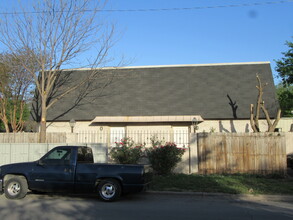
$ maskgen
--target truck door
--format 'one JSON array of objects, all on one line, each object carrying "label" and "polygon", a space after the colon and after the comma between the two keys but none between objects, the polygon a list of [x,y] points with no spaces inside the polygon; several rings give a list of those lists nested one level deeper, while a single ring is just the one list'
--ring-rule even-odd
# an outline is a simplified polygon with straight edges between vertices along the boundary
[{"label": "truck door", "polygon": [[67,148],[55,148],[49,152],[43,157],[39,161],[32,171],[30,177],[30,185],[32,190],[43,191],[61,192],[66,191],[72,191],[74,187],[74,170],[75,166],[73,164],[72,158],[73,154],[71,149]]}]

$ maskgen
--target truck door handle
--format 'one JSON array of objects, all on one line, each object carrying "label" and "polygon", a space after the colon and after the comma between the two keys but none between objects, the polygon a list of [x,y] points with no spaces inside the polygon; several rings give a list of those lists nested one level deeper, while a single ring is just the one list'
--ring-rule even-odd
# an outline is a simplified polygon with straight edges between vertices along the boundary
[{"label": "truck door handle", "polygon": [[64,172],[67,172],[72,173],[72,171],[69,167],[68,169],[66,168],[65,167]]}]

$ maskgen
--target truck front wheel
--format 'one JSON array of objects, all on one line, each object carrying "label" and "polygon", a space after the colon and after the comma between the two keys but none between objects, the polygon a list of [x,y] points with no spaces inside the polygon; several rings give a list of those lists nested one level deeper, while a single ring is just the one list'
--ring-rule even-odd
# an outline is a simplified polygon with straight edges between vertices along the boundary
[{"label": "truck front wheel", "polygon": [[20,199],[25,197],[27,193],[28,189],[28,185],[26,180],[25,177],[21,176],[15,176],[5,181],[4,191],[6,198],[11,199]]},{"label": "truck front wheel", "polygon": [[121,186],[119,182],[113,179],[104,179],[106,180],[102,180],[98,185],[98,189],[99,197],[104,201],[108,201],[110,202],[116,200],[120,197],[121,193]]}]

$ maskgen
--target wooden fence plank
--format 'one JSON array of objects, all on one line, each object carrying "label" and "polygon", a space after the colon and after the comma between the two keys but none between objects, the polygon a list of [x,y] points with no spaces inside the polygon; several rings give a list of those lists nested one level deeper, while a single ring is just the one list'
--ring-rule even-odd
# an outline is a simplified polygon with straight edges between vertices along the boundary
[{"label": "wooden fence plank", "polygon": [[[0,133],[0,143],[38,143],[39,141],[39,133],[28,133],[22,132],[20,133]],[[63,133],[59,132],[57,133],[47,133],[47,143],[65,143],[66,141],[66,133]]]},{"label": "wooden fence plank", "polygon": [[280,135],[277,133],[260,133],[254,134],[240,133],[221,133],[219,134],[213,134],[199,135],[198,145],[200,161],[199,162],[199,173],[246,173],[267,174],[279,172],[283,173],[286,169],[286,150],[285,135]]}]

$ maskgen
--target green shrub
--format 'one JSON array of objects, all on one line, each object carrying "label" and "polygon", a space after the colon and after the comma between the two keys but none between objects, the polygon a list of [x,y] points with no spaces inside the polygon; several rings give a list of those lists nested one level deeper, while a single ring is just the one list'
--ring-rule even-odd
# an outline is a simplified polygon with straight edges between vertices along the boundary
[{"label": "green shrub", "polygon": [[178,162],[180,162],[185,151],[185,149],[181,148],[177,148],[176,144],[168,142],[161,146],[153,143],[153,147],[150,148],[146,150],[148,158],[155,172],[160,175],[166,175],[171,174]]},{"label": "green shrub", "polygon": [[144,146],[142,145],[135,145],[134,141],[130,138],[125,138],[121,139],[121,142],[116,142],[116,147],[113,148],[110,153],[111,158],[117,163],[122,164],[137,164],[139,160],[142,156],[143,154],[143,150]]}]

